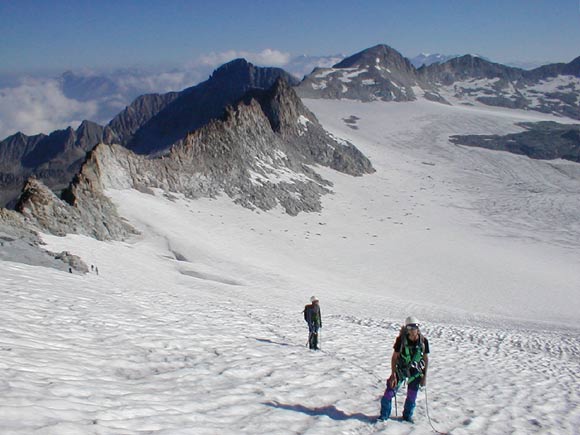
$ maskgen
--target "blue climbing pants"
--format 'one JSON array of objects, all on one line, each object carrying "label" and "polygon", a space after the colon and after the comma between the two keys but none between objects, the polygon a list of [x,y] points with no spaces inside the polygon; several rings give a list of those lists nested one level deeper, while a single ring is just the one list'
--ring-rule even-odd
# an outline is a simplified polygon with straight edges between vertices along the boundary
[{"label": "blue climbing pants", "polygon": [[[407,420],[411,420],[414,412],[416,400],[420,384],[421,378],[417,378],[407,385],[407,394],[403,412],[403,419]],[[390,417],[392,408],[392,400],[403,382],[401,382],[393,389],[387,384],[387,388],[381,400],[381,404],[380,419],[386,420]]]}]

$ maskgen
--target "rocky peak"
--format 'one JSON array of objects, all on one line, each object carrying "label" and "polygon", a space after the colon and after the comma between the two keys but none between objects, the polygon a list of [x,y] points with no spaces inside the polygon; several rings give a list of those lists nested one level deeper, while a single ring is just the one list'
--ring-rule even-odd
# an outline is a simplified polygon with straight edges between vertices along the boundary
[{"label": "rocky peak", "polygon": [[160,154],[165,152],[172,146],[187,136],[187,134],[207,124],[210,120],[220,118],[224,113],[226,107],[236,103],[247,92],[252,89],[269,89],[280,76],[295,83],[295,79],[283,70],[278,68],[267,68],[257,67],[243,59],[238,59],[224,65],[216,70],[208,80],[198,85],[183,91],[172,101],[142,125],[127,144],[128,148],[140,154]]},{"label": "rocky peak", "polygon": [[335,65],[334,68],[383,68],[397,71],[410,76],[415,76],[416,72],[411,62],[396,50],[384,44],[379,44],[348,57]]},{"label": "rocky peak", "polygon": [[225,82],[237,82],[246,88],[245,90],[253,88],[269,88],[278,77],[283,77],[285,80],[294,85],[298,83],[296,79],[284,70],[279,68],[267,67],[258,67],[242,58],[238,58],[223,65],[214,71],[210,77],[209,81]]},{"label": "rocky peak", "polygon": [[410,62],[397,51],[386,45],[378,45],[353,55],[336,64],[333,68],[320,68],[315,70],[302,81],[298,88],[298,92],[301,97],[311,98],[352,99],[366,101],[380,100],[387,101],[411,101],[416,99],[414,88],[418,87],[429,90],[419,79],[416,70]]}]

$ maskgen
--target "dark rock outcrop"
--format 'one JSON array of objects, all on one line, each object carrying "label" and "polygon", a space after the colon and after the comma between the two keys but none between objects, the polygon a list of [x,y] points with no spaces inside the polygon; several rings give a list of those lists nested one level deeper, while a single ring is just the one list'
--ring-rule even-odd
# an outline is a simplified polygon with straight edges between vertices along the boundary
[{"label": "dark rock outcrop", "polygon": [[580,163],[580,125],[568,125],[551,122],[540,122],[538,123],[524,123],[518,124],[528,130],[523,132],[501,136],[497,135],[461,135],[453,136],[449,139],[455,144],[478,147],[495,150],[507,151],[517,154],[521,154],[536,159],[544,159],[548,160],[560,158]]},{"label": "dark rock outcrop", "polygon": [[33,176],[41,180],[53,190],[57,191],[66,187],[78,171],[88,152],[98,143],[110,141],[110,129],[89,121],[83,121],[75,131],[71,128],[55,131],[48,135],[42,135],[29,136],[19,133],[9,137],[0,143],[0,182],[2,186],[0,198],[2,201],[0,205],[4,206],[14,200],[27,178]]},{"label": "dark rock outcrop", "polygon": [[176,99],[181,94],[178,92],[172,92],[164,94],[148,94],[140,96],[136,99],[120,113],[116,117],[112,119],[108,125],[112,132],[112,137],[107,140],[106,143],[116,143],[125,146],[132,140],[135,133],[149,121]]}]

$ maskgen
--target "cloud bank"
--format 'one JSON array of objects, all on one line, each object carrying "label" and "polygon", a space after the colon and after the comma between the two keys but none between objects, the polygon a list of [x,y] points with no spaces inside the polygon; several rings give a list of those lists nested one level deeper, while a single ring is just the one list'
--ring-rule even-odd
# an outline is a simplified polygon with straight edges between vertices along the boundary
[{"label": "cloud bank", "polygon": [[317,66],[330,66],[341,60],[343,56],[314,57],[308,56],[296,56],[274,49],[266,49],[259,52],[229,50],[222,52],[214,52],[201,56],[193,62],[174,69],[161,71],[150,71],[133,68],[104,73],[88,70],[66,72],[58,77],[35,78],[25,77],[17,79],[4,80],[5,85],[0,90],[0,140],[19,131],[29,135],[43,133],[47,134],[57,129],[63,129],[69,126],[75,128],[85,119],[104,125],[140,95],[150,93],[164,93],[172,91],[180,91],[207,79],[214,69],[227,62],[237,58],[244,58],[257,65],[280,67],[300,78]]},{"label": "cloud bank", "polygon": [[98,112],[98,104],[94,101],[87,101],[83,102],[68,98],[63,93],[58,80],[50,79],[25,79],[16,87],[0,89],[0,137],[2,138],[20,131],[28,135],[43,133],[48,133],[58,128],[64,128],[69,125],[76,126],[84,119],[93,119]]}]

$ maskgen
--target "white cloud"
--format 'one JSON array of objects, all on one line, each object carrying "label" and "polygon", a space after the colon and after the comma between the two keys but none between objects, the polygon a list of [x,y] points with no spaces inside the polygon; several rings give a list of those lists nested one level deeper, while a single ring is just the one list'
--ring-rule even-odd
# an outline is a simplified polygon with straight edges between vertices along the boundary
[{"label": "white cloud", "polygon": [[207,66],[199,70],[190,69],[156,73],[137,70],[112,72],[108,74],[100,74],[89,71],[75,72],[59,78],[23,78],[16,86],[0,88],[0,140],[19,131],[29,135],[41,133],[47,134],[57,129],[62,129],[71,126],[75,128],[85,119],[105,125],[138,96],[147,93],[164,93],[172,91],[178,91],[195,84],[207,76]]},{"label": "white cloud", "polygon": [[259,52],[239,51],[231,50],[218,53],[213,52],[202,56],[199,59],[199,63],[203,65],[215,67],[223,64],[237,58],[244,58],[250,62],[254,63],[261,66],[268,66],[281,67],[289,63],[292,57],[289,53],[288,53],[273,49],[266,49]]},{"label": "white cloud", "polygon": [[83,119],[93,119],[99,109],[95,102],[80,102],[66,97],[63,93],[57,80],[51,79],[24,79],[19,85],[11,88],[0,89],[0,139],[20,131],[28,135],[42,133],[48,133],[56,129],[65,128],[70,125],[77,126]]}]

